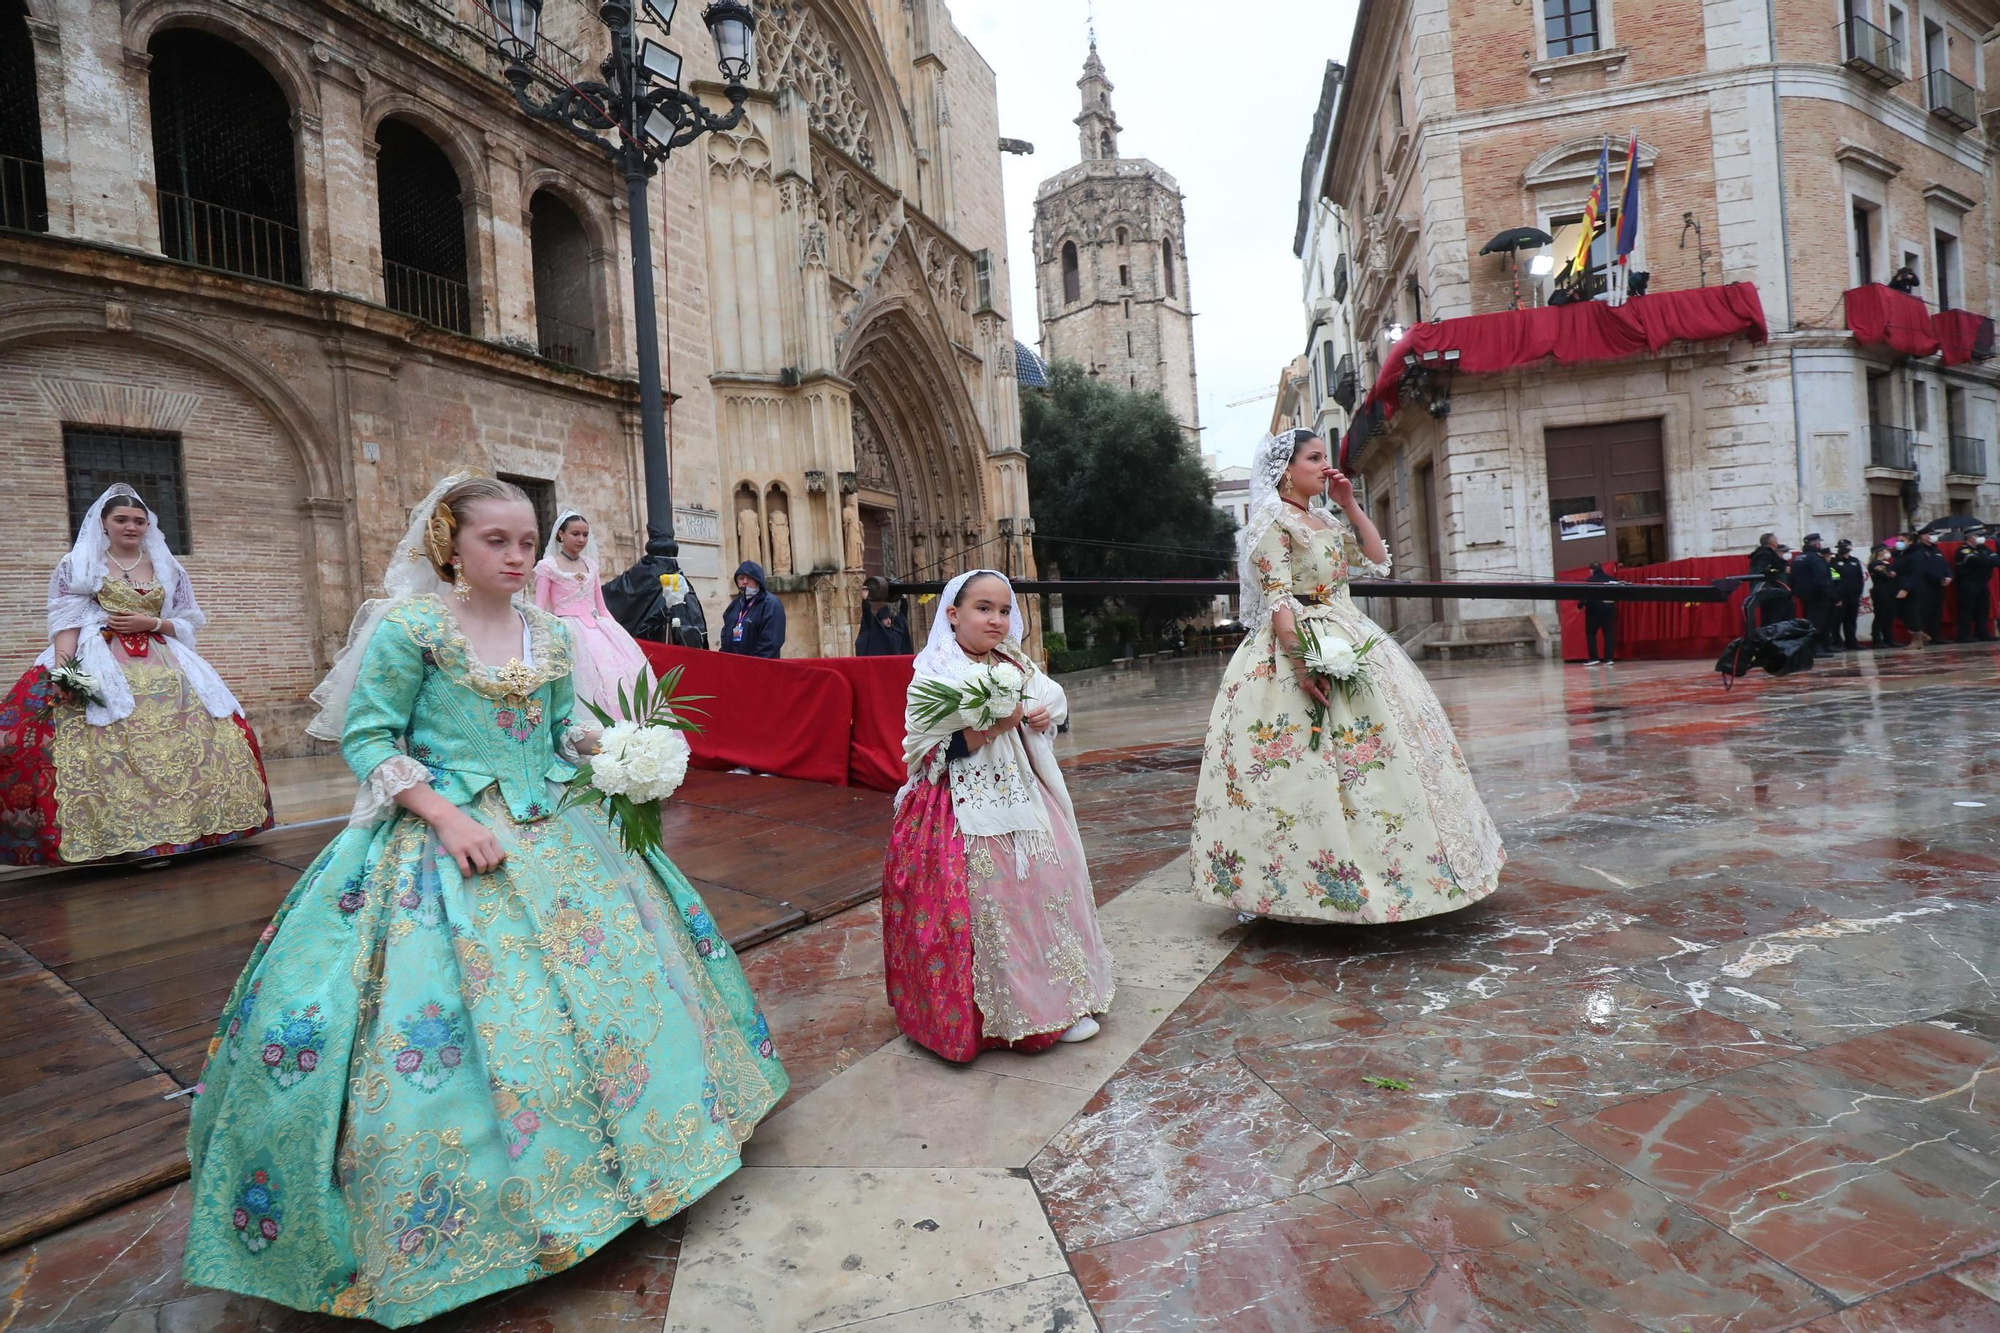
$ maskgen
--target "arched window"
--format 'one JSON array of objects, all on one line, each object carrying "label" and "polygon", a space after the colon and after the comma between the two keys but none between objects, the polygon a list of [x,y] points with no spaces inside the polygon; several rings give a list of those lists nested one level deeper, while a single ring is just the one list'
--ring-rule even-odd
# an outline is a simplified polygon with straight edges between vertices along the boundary
[{"label": "arched window", "polygon": [[1173,249],[1171,239],[1163,239],[1161,243],[1161,252],[1164,292],[1167,297],[1177,296]]},{"label": "arched window", "polygon": [[48,226],[34,55],[22,0],[0,0],[0,228],[44,232]]},{"label": "arched window", "polygon": [[1112,158],[1114,155],[1112,135],[1106,131],[1101,133],[1100,144],[1100,156],[1106,159]]},{"label": "arched window", "polygon": [[296,286],[303,284],[291,108],[281,87],[252,55],[227,40],[193,29],[170,29],[156,34],[149,44],[151,114],[161,245],[168,258]]},{"label": "arched window", "polygon": [[1072,241],[1063,244],[1061,259],[1063,291],[1063,298],[1066,303],[1076,302],[1080,297],[1080,278],[1077,248]]},{"label": "arched window", "polygon": [[385,299],[388,307],[461,333],[471,333],[465,221],[459,177],[448,156],[421,129],[393,118],[378,127],[378,193]]},{"label": "arched window", "polygon": [[589,239],[577,214],[560,198],[548,190],[540,190],[530,200],[531,243],[538,351],[543,357],[582,369],[598,368]]}]

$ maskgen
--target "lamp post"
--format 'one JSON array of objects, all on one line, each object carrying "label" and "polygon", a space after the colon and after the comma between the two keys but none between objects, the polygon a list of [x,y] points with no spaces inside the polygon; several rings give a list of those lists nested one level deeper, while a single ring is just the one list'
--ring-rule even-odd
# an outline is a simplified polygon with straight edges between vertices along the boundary
[{"label": "lamp post", "polygon": [[[602,81],[579,82],[543,96],[534,90],[533,61],[544,0],[491,0],[496,42],[517,101],[530,116],[562,127],[606,150],[626,178],[648,529],[647,556],[676,555],[670,473],[666,446],[647,190],[649,179],[669,154],[707,132],[731,129],[743,118],[755,15],[745,0],[714,0],[701,14],[715,44],[731,110],[718,116],[680,86],[681,56],[638,32],[638,15],[633,0],[602,0],[597,15],[612,37],[610,52],[600,67]],[[678,0],[638,0],[665,36]]]}]

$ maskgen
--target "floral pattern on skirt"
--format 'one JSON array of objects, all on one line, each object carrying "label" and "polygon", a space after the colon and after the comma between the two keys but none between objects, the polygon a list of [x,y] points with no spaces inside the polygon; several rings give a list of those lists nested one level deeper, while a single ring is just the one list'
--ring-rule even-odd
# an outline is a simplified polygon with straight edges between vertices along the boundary
[{"label": "floral pattern on skirt", "polygon": [[1067,820],[1052,812],[1055,854],[1015,858],[1010,838],[975,839],[971,848],[957,829],[948,780],[916,785],[897,810],[885,863],[882,903],[887,992],[901,1032],[947,1059],[969,1062],[983,1049],[1043,1050],[1083,1015],[1106,1011],[1112,1000],[1111,960],[1098,931],[1093,898],[1080,844]]}]

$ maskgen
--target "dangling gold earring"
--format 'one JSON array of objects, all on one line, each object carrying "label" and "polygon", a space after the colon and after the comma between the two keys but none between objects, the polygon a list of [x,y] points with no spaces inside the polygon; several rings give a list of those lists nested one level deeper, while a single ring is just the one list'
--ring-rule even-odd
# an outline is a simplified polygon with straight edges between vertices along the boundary
[{"label": "dangling gold earring", "polygon": [[469,601],[471,594],[471,590],[464,578],[462,565],[456,569],[454,576],[454,595],[457,601],[464,602]]}]

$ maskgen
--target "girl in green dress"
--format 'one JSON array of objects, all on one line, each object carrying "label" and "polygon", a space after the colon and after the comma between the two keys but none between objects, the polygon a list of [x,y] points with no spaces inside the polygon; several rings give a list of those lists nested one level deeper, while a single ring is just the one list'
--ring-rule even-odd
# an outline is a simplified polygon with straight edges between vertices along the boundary
[{"label": "girl in green dress", "polygon": [[189,1130],[193,1201],[184,1268],[189,1282],[399,1327],[575,1264],[636,1222],[658,1223],[685,1208],[738,1168],[740,1146],[785,1092],[787,1080],[737,960],[687,881],[662,854],[627,854],[598,806],[564,808],[565,785],[597,737],[572,721],[571,640],[562,622],[520,600],[538,556],[534,511],[516,487],[486,478],[453,476],[422,502],[385,580],[390,596],[364,608],[347,651],[314,697],[323,709],[310,730],[337,738],[362,787],[350,826],[313,862],[262,935],[217,1027]]}]

